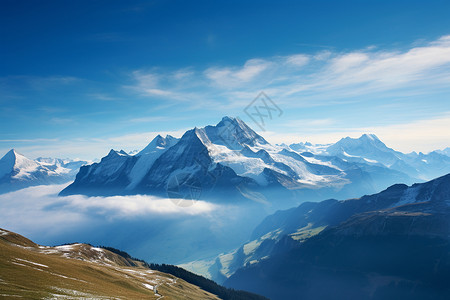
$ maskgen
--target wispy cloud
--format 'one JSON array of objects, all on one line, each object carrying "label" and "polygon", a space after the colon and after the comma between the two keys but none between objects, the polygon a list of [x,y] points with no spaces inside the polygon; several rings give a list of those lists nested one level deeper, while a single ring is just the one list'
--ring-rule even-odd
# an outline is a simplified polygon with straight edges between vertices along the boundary
[{"label": "wispy cloud", "polygon": [[250,101],[260,90],[264,90],[286,107],[323,105],[336,100],[397,91],[407,89],[409,93],[431,93],[436,90],[448,88],[450,76],[450,36],[444,36],[436,40],[419,45],[415,44],[406,50],[383,50],[376,47],[367,47],[363,49],[344,52],[326,50],[310,54],[299,53],[287,56],[277,56],[266,58],[251,58],[239,66],[214,66],[201,70],[190,68],[188,73],[182,70],[151,72],[139,70],[133,72],[134,84],[128,86],[144,96],[157,98],[162,97],[176,101],[182,100],[194,106],[201,102],[205,107],[221,110],[234,107],[238,101]]},{"label": "wispy cloud", "polygon": [[139,70],[133,72],[131,76],[137,84],[133,85],[123,86],[127,89],[134,91],[143,96],[175,100],[180,101],[185,101],[189,100],[188,93],[178,92],[177,83],[184,77],[188,76],[190,75],[182,70],[176,71],[168,74],[155,71],[148,71],[146,72]]},{"label": "wispy cloud", "polygon": [[295,54],[297,55],[293,55],[286,57],[286,63],[292,65],[299,67],[305,66],[305,65],[309,63],[310,59],[311,58],[307,55],[303,54]]},{"label": "wispy cloud", "polygon": [[179,138],[188,128],[184,128],[176,131],[162,131],[158,132],[154,131],[120,135],[100,138],[73,138],[67,139],[63,138],[57,139],[47,139],[43,138],[31,139],[4,139],[0,140],[4,145],[0,144],[0,157],[12,148],[15,148],[29,158],[35,158],[40,156],[53,157],[75,157],[88,160],[98,159],[106,155],[110,149],[130,151],[143,149],[153,138],[159,134],[164,135],[168,134]]},{"label": "wispy cloud", "polygon": [[246,84],[254,80],[263,72],[269,68],[272,62],[260,59],[252,59],[245,62],[245,64],[241,67],[218,67],[210,68],[204,71],[204,75],[216,85],[219,87],[228,88],[233,88],[241,86]]},{"label": "wispy cloud", "polygon": [[105,101],[113,101],[120,100],[117,98],[104,93],[94,93],[92,94],[88,94],[87,96],[94,99]]}]

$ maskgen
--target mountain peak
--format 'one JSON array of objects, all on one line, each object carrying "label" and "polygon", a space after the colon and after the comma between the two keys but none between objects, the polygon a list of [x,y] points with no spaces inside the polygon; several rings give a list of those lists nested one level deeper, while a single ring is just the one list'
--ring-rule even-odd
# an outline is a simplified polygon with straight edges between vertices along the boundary
[{"label": "mountain peak", "polygon": [[14,169],[21,170],[19,169],[28,170],[36,169],[40,165],[34,161],[29,159],[23,155],[19,153],[14,149],[12,149],[5,154],[0,161],[0,178],[7,174],[11,173]]},{"label": "mountain peak", "polygon": [[16,156],[19,155],[14,148],[10,150],[3,156],[4,157],[0,160],[11,160],[11,159],[15,160]]},{"label": "mountain peak", "polygon": [[364,134],[358,139],[363,140],[363,139],[375,141],[380,141],[378,137],[374,134]]},{"label": "mountain peak", "polygon": [[4,161],[11,162],[14,164],[18,163],[22,161],[32,161],[26,157],[18,152],[13,148],[14,149],[12,149],[6,153],[0,161]]},{"label": "mountain peak", "polygon": [[111,156],[117,154],[117,153],[118,152],[113,149],[111,149],[108,154],[107,156]]},{"label": "mountain peak", "polygon": [[236,117],[224,116],[221,121],[222,122],[236,122],[237,118]]},{"label": "mountain peak", "polygon": [[0,178],[1,178],[5,175],[10,173],[13,169],[16,162],[16,153],[14,149],[12,149],[6,153],[0,160]]},{"label": "mountain peak", "polygon": [[108,157],[126,156],[130,156],[123,150],[117,151],[113,149],[111,149],[107,156]]},{"label": "mountain peak", "polygon": [[243,148],[240,146],[246,145],[253,146],[256,144],[269,144],[266,140],[247,125],[247,124],[237,117],[237,118],[226,116],[215,126],[210,126],[204,127],[207,135],[213,143],[217,142],[219,144],[225,144],[233,147],[239,145],[241,145],[236,148]]},{"label": "mountain peak", "polygon": [[348,136],[338,141],[335,145],[339,144],[340,145],[350,145],[354,146],[356,145],[367,144],[367,143],[376,145],[377,144],[385,144],[374,134],[363,134],[358,138],[353,138]]},{"label": "mountain peak", "polygon": [[217,124],[217,127],[228,126],[226,125],[232,124],[233,126],[237,126],[245,130],[249,130],[253,131],[247,124],[237,117],[234,117],[224,116],[221,121]]},{"label": "mountain peak", "polygon": [[137,154],[137,156],[149,153],[153,153],[156,149],[167,148],[171,147],[172,146],[179,141],[178,140],[178,139],[170,135],[166,135],[166,137],[162,137],[159,133],[146,147]]}]

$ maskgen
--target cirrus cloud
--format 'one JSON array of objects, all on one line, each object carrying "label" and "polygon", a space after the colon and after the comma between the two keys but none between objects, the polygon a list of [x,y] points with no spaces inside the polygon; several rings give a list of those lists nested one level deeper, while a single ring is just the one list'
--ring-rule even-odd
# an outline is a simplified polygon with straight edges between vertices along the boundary
[{"label": "cirrus cloud", "polygon": [[450,36],[444,36],[439,39],[418,45],[412,45],[408,50],[385,50],[375,47],[367,47],[363,49],[344,52],[320,51],[313,54],[298,53],[286,56],[276,56],[265,58],[250,58],[241,65],[227,66],[213,66],[203,69],[187,68],[171,71],[153,70],[149,71],[139,70],[133,72],[134,83],[129,86],[142,95],[149,97],[186,101],[193,106],[219,110],[235,107],[237,102],[250,101],[249,94],[254,96],[262,89],[287,107],[298,107],[325,104],[332,100],[390,92],[408,88],[409,93],[432,93],[437,89],[447,88],[450,80]]}]

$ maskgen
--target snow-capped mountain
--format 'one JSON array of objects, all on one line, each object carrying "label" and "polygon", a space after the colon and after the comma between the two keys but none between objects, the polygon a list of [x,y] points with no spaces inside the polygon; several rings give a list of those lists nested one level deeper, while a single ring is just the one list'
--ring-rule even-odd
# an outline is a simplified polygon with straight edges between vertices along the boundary
[{"label": "snow-capped mountain", "polygon": [[390,166],[399,160],[399,156],[403,154],[387,147],[384,143],[380,141],[376,135],[372,134],[363,134],[360,138],[356,139],[348,137],[342,139],[336,143],[329,146],[326,150],[327,154],[349,160],[354,161],[376,164],[377,163],[382,163],[383,165]]},{"label": "snow-capped mountain", "polygon": [[450,156],[450,147],[448,147],[442,150],[437,150],[434,152],[436,152],[443,155]]},{"label": "snow-capped mountain", "polygon": [[289,148],[297,152],[309,152],[315,154],[322,154],[326,153],[326,149],[333,144],[313,144],[309,142],[301,142],[299,143],[295,143],[288,145],[282,144],[287,148]]},{"label": "snow-capped mountain", "polygon": [[315,145],[308,143],[293,144],[288,147],[296,151],[307,151],[317,155],[323,155],[331,157],[337,157],[347,162],[375,166],[379,166],[404,173],[413,178],[417,178],[423,180],[429,180],[450,172],[450,157],[446,155],[444,151],[434,151],[428,154],[418,153],[413,152],[408,154],[400,152],[388,147],[374,134],[364,134],[359,138],[354,138],[346,137],[334,144],[328,145]]},{"label": "snow-capped mountain", "polygon": [[335,156],[308,152],[301,152],[285,146],[272,145],[238,118],[224,117],[217,125],[189,130],[179,139],[169,136],[165,137],[157,136],[142,151],[132,156],[122,151],[118,152],[113,150],[98,163],[82,167],[73,184],[62,191],[61,195],[77,194],[94,195],[145,194],[183,198],[189,197],[215,201],[230,201],[253,200],[259,202],[275,204],[273,208],[291,206],[306,200],[318,200],[328,197],[354,197],[367,192],[376,192],[396,182],[412,183],[415,179],[403,172],[375,163],[365,161],[353,162],[339,156],[338,152]]},{"label": "snow-capped mountain", "polygon": [[61,184],[73,180],[79,169],[83,165],[87,163],[86,161],[76,161],[46,158],[39,158],[35,160],[29,159],[23,155],[12,149],[0,159],[0,193],[3,193],[23,188],[30,186],[46,184]]}]

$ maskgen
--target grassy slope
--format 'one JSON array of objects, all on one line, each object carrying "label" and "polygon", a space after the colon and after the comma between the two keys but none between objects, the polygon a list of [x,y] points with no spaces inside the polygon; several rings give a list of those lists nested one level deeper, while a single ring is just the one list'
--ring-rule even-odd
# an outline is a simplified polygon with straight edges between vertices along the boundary
[{"label": "grassy slope", "polygon": [[[102,299],[159,299],[161,294],[166,299],[219,299],[214,295],[209,293],[174,276],[146,268],[139,262],[124,258],[107,250],[99,250],[88,245],[81,244],[65,247],[42,247],[19,235],[0,229],[0,297],[9,298],[20,296],[30,299],[55,298],[67,299],[83,297]],[[157,286],[157,294],[148,286],[143,285]]]}]

